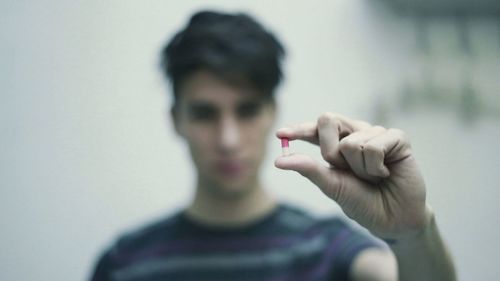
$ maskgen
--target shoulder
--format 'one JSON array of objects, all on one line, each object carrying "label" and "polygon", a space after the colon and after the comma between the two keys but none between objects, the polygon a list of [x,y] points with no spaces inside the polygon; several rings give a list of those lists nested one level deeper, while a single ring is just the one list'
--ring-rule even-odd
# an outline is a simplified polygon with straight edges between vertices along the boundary
[{"label": "shoulder", "polygon": [[134,229],[129,230],[119,235],[106,251],[106,255],[111,259],[118,263],[127,262],[134,259],[148,254],[149,251],[153,251],[161,245],[182,236],[182,228],[181,211],[167,216],[166,217],[152,221]]},{"label": "shoulder", "polygon": [[133,230],[128,231],[118,237],[107,249],[103,251],[95,266],[91,280],[111,280],[110,274],[116,269],[153,254],[159,245],[167,241],[180,234],[178,229],[180,224],[180,213],[175,213],[158,220],[151,222]]},{"label": "shoulder", "polygon": [[336,215],[324,216],[320,217],[312,214],[300,208],[290,205],[282,204],[278,213],[273,222],[273,227],[285,235],[289,235],[320,239],[324,243],[335,248],[335,252],[344,256],[350,260],[358,253],[365,248],[382,246],[383,244],[375,238],[366,230],[357,226],[344,217]]},{"label": "shoulder", "polygon": [[274,224],[288,231],[299,231],[310,227],[317,222],[316,218],[302,209],[298,207],[287,204],[279,204],[278,211],[275,217]]},{"label": "shoulder", "polygon": [[[281,207],[279,223],[285,227],[288,231],[293,230],[302,238],[296,241],[316,241],[319,246],[317,254],[318,261],[332,270],[331,277],[336,280],[346,280],[355,273],[356,278],[362,276],[371,271],[371,267],[391,262],[391,256],[386,252],[388,251],[382,242],[377,239],[364,229],[357,226],[341,216],[318,217],[296,207],[286,205]],[[353,280],[370,280],[372,279],[360,279]],[[317,245],[308,243],[308,245]]]},{"label": "shoulder", "polygon": [[296,230],[301,231],[315,230],[316,232],[320,232],[324,234],[334,235],[335,236],[344,232],[354,233],[363,232],[362,230],[355,229],[348,221],[339,216],[334,216],[320,217],[312,214],[299,207],[287,204],[281,204],[275,223],[285,228],[290,231]]},{"label": "shoulder", "polygon": [[144,243],[149,243],[157,241],[159,239],[163,240],[178,235],[179,228],[181,220],[180,212],[173,214],[166,217],[151,222],[134,229],[125,232],[118,238],[117,243],[118,246],[122,247],[145,246]]},{"label": "shoulder", "polygon": [[313,232],[316,234],[321,234],[325,235],[329,233],[332,234],[350,227],[344,220],[337,216],[320,217],[300,207],[288,204],[280,204],[278,211],[274,217],[272,222],[274,227],[281,229],[285,233],[293,234]]}]

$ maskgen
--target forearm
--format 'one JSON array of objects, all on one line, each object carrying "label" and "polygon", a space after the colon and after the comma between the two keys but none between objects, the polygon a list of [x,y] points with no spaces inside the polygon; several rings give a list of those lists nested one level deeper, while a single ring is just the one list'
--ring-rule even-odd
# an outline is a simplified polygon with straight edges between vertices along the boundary
[{"label": "forearm", "polygon": [[396,256],[398,263],[400,281],[423,280],[427,280],[452,281],[456,280],[456,275],[455,270],[451,256],[446,247],[441,237],[433,214],[432,213],[427,227],[415,237],[401,241],[396,242],[390,246]]}]

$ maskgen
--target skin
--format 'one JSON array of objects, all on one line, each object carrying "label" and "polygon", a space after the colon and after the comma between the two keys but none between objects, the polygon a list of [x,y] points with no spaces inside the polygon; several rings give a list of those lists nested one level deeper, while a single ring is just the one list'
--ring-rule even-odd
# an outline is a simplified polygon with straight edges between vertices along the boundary
[{"label": "skin", "polygon": [[[276,135],[294,140],[308,141],[318,146],[322,156],[330,165],[326,166],[306,155],[294,154],[276,159],[275,166],[281,169],[296,171],[320,188],[326,196],[337,202],[348,216],[362,225],[378,237],[395,241],[390,250],[371,249],[361,252],[355,259],[350,273],[353,280],[398,280],[398,270],[402,280],[455,280],[453,264],[441,239],[435,223],[433,214],[425,199],[425,184],[412,153],[409,141],[402,131],[380,127],[332,113],[325,113],[320,116],[317,121],[280,129]],[[274,103],[262,99],[257,91],[247,84],[230,84],[207,71],[200,70],[189,77],[180,88],[178,104],[172,109],[172,115],[177,133],[187,142],[197,173],[197,186],[194,198],[187,210],[188,215],[202,223],[229,227],[247,224],[270,213],[276,205],[275,200],[265,192],[259,178],[259,168],[265,156],[267,138],[275,121],[276,110]]]},{"label": "skin", "polygon": [[[314,122],[300,124],[293,127],[280,129],[277,133],[277,137],[286,137],[292,140],[302,140],[318,145],[323,158],[329,165],[320,164],[308,155],[294,154],[276,159],[275,164],[278,168],[297,171],[316,185],[330,198],[338,203],[346,214],[380,238],[391,240],[390,246],[396,257],[399,265],[399,277],[403,280],[456,280],[455,272],[452,260],[439,234],[432,210],[426,203],[426,189],[424,181],[412,152],[410,142],[402,131],[395,129],[388,129],[333,113],[324,113]],[[369,265],[377,262],[377,258],[373,258],[373,254],[364,253],[364,257],[358,257],[352,275],[363,280],[388,280],[386,276],[395,276],[390,272],[382,272],[379,277],[374,277]]]},{"label": "skin", "polygon": [[291,156],[278,158],[275,163],[278,168],[294,170],[309,178],[315,184],[329,197],[338,203],[349,217],[355,220],[377,236],[388,239],[400,239],[415,235],[429,223],[431,215],[430,210],[425,201],[425,184],[412,153],[410,144],[402,131],[394,129],[388,129],[378,126],[372,126],[366,122],[353,120],[343,116],[331,113],[324,113],[315,123],[304,123],[291,128],[280,129],[277,133],[277,137],[287,137],[292,140],[304,140],[319,146],[323,157],[331,166],[325,166],[317,162],[307,155],[296,154]]},{"label": "skin", "polygon": [[265,192],[259,178],[259,169],[266,154],[267,137],[271,132],[275,118],[275,103],[261,99],[256,91],[247,85],[231,85],[207,71],[200,70],[187,79],[180,88],[180,99],[172,111],[172,115],[177,133],[186,141],[197,172],[197,186],[194,199],[187,210],[188,214],[201,222],[226,226],[239,225],[252,222],[272,211],[276,204],[274,199]]}]

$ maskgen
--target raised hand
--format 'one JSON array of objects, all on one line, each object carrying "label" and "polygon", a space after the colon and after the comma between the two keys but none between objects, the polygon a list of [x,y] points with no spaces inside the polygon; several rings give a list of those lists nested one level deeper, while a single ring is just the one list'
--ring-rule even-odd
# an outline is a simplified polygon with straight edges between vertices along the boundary
[{"label": "raised hand", "polygon": [[400,239],[411,237],[419,232],[429,224],[432,216],[430,209],[426,204],[426,195],[425,184],[412,153],[410,143],[402,131],[395,129],[388,129],[378,126],[373,126],[365,122],[351,119],[334,113],[325,113],[320,116],[317,122],[305,123],[278,130],[277,137],[293,140],[304,140],[319,146],[323,158],[328,164],[321,163],[306,155],[294,154],[277,158],[274,165],[278,168],[297,171],[319,187],[327,196],[336,201],[347,215],[381,238],[388,239]]}]

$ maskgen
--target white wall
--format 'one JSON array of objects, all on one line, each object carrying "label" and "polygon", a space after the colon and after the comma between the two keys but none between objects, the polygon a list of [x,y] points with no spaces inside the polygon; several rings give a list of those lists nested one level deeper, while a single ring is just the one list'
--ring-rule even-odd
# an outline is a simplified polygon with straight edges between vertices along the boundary
[{"label": "white wall", "polygon": [[[497,216],[500,212],[498,181],[500,126],[497,117],[487,116],[474,123],[463,123],[450,108],[424,108],[411,113],[402,112],[395,101],[402,81],[415,79],[415,68],[414,31],[411,21],[394,15],[368,1],[355,0],[313,1],[214,1],[208,6],[199,1],[1,1],[0,6],[0,217],[0,280],[86,280],[97,255],[120,232],[164,215],[185,204],[192,192],[192,173],[185,148],[172,132],[166,113],[169,99],[157,67],[159,49],[195,10],[204,7],[249,11],[278,34],[288,47],[287,81],[282,87],[279,99],[282,103],[279,125],[315,119],[322,111],[335,111],[355,117],[374,120],[374,105],[383,98],[390,110],[388,125],[402,128],[410,135],[428,183],[429,200],[436,211],[440,225],[455,257],[461,280],[493,280],[500,272],[496,264],[500,233]],[[339,209],[308,182],[295,174],[279,171],[272,166],[272,160],[280,153],[277,140],[272,140],[264,175],[269,187],[284,200],[293,201],[320,214],[338,213]],[[499,87],[499,48],[497,22],[483,20],[472,23],[474,39],[480,53],[472,66],[475,84],[491,104],[500,104],[495,92]],[[456,58],[447,53],[449,22],[432,23],[432,40],[444,48],[434,66],[438,77],[459,81],[459,75],[454,75]],[[293,143],[293,149],[320,156],[312,146]]]}]

